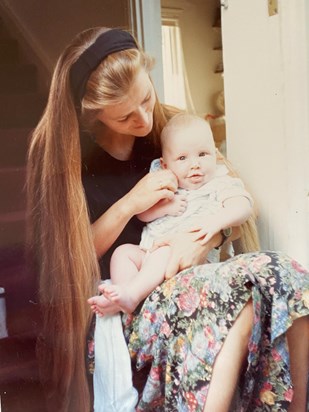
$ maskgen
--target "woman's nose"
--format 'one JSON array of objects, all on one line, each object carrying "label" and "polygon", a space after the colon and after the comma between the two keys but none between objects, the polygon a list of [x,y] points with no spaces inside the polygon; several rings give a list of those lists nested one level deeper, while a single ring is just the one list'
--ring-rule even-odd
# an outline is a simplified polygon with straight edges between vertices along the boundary
[{"label": "woman's nose", "polygon": [[143,108],[140,108],[137,113],[136,119],[136,123],[139,125],[144,125],[148,123],[148,115],[147,111]]}]

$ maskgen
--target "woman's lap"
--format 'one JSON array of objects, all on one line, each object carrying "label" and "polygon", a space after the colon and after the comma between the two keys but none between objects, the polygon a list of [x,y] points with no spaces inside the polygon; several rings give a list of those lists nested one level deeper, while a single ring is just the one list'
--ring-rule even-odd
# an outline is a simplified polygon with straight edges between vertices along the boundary
[{"label": "woman's lap", "polygon": [[151,362],[150,373],[137,410],[198,411],[202,410],[211,376],[214,361],[232,324],[248,300],[252,295],[255,313],[253,332],[250,344],[249,366],[241,382],[241,400],[244,410],[263,411],[265,405],[272,406],[273,411],[286,411],[291,392],[285,332],[295,318],[309,314],[309,279],[306,271],[284,254],[269,252],[240,255],[222,264],[215,271],[211,265],[205,265],[187,270],[161,285],[146,300],[140,313],[131,322],[129,318],[124,317],[125,331],[131,354],[136,360],[137,367],[141,368],[146,362]]}]

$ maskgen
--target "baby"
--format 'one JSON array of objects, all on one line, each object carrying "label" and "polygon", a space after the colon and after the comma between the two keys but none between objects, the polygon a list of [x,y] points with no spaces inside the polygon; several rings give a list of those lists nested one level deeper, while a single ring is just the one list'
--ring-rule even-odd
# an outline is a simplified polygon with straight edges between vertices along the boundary
[{"label": "baby", "polygon": [[[215,234],[221,230],[242,224],[248,219],[252,212],[252,200],[240,179],[229,176],[227,168],[223,165],[216,165],[216,149],[209,123],[200,117],[186,114],[178,114],[171,119],[164,128],[161,135],[162,157],[152,164],[152,168],[158,168],[158,160],[160,168],[168,168],[176,175],[179,187],[172,200],[162,200],[137,217],[148,224],[143,229],[140,245],[126,244],[119,246],[114,252],[111,259],[111,278],[112,284],[100,284],[99,289],[104,296],[94,296],[88,300],[93,311],[98,314],[102,313],[100,305],[104,297],[118,304],[122,311],[129,313],[133,312],[139,303],[149,295],[164,279],[170,252],[170,246],[164,246],[153,248],[155,241],[167,234],[186,231],[195,232],[197,241],[204,245]],[[205,262],[214,263],[220,261],[220,248],[214,248],[205,258]]]}]

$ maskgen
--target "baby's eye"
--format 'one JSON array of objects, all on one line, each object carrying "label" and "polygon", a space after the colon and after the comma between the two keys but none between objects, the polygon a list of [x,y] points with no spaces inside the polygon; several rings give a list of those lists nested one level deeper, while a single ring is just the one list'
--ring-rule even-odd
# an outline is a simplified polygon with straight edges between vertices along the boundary
[{"label": "baby's eye", "polygon": [[207,152],[200,152],[199,155],[199,157],[203,157],[207,155]]},{"label": "baby's eye", "polygon": [[179,156],[178,160],[181,160],[182,161],[186,159],[186,156],[182,155],[183,156]]}]

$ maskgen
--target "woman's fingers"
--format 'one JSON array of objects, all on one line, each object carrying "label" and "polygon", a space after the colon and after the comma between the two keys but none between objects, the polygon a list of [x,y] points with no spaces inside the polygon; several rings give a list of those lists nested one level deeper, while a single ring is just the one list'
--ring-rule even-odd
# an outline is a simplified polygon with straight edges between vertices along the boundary
[{"label": "woman's fingers", "polygon": [[132,214],[135,215],[143,212],[151,207],[162,199],[172,199],[177,188],[177,180],[174,174],[168,170],[163,170],[153,173],[149,173],[140,180],[131,190],[126,197],[126,203],[128,206],[129,210],[132,210]]},{"label": "woman's fingers", "polygon": [[201,246],[200,243],[194,241],[192,233],[178,233],[169,237],[165,237],[156,241],[152,249],[153,250],[159,247],[169,245],[171,249],[170,257],[168,263],[165,276],[167,279],[172,277],[180,271],[193,265],[198,264],[201,260],[201,254],[205,254],[205,246]]},{"label": "woman's fingers", "polygon": [[201,238],[199,242],[201,245],[205,245],[207,242],[211,240],[211,239],[215,234],[215,232],[209,232],[206,234],[204,234],[202,238]]},{"label": "woman's fingers", "polygon": [[209,240],[204,245],[194,240],[195,233],[183,233],[178,233],[161,239],[155,243],[153,249],[166,245],[170,245],[171,249],[170,256],[166,271],[165,278],[169,279],[178,273],[178,272],[195,265],[205,263],[209,251],[220,243],[221,239],[220,233],[212,234]]},{"label": "woman's fingers", "polygon": [[218,230],[213,230],[209,228],[201,226],[202,225],[198,226],[194,225],[196,226],[191,226],[188,230],[188,232],[192,233],[192,238],[194,241],[198,241],[202,245],[206,245],[209,240],[217,233],[218,233]]},{"label": "woman's fingers", "polygon": [[155,184],[156,190],[162,190],[166,189],[170,191],[175,192],[177,189],[177,179],[175,175],[169,170],[162,170],[157,172],[148,174],[154,180]]}]

